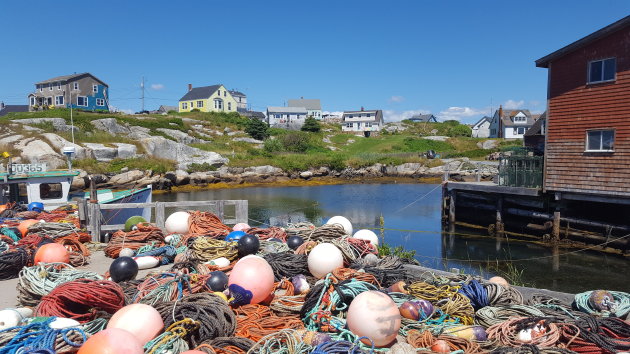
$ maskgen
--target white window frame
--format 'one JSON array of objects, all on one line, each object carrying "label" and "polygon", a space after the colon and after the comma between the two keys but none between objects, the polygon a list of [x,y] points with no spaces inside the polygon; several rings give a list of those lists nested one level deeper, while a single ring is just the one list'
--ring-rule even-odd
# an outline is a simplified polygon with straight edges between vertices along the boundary
[{"label": "white window frame", "polygon": [[197,103],[197,108],[203,108],[203,100],[198,100]]},{"label": "white window frame", "polygon": [[30,99],[30,105],[33,106],[34,106],[36,102],[35,97],[31,96]]},{"label": "white window frame", "polygon": [[182,109],[188,109],[187,104],[187,102],[182,102]]},{"label": "white window frame", "polygon": [[[587,74],[587,83],[590,84],[594,84],[608,82],[612,82],[616,80],[616,57],[608,57],[610,58],[606,58],[595,60],[593,60],[588,62]],[[615,72],[613,73],[613,77],[612,79],[604,80],[604,65],[605,61],[610,60],[610,59],[614,59],[615,68]],[[601,62],[602,68],[601,73],[602,71],[602,75],[601,80],[591,81],[591,65],[597,62]]]},{"label": "white window frame", "polygon": [[353,123],[351,122],[349,122],[345,124],[345,127],[348,128],[353,128]]},{"label": "white window frame", "polygon": [[64,96],[62,95],[58,95],[56,96],[55,97],[55,106],[59,106],[64,105]]},{"label": "white window frame", "polygon": [[[615,129],[610,128],[608,129],[590,129],[586,130],[585,145],[585,152],[614,152],[615,143],[616,131]],[[600,149],[589,149],[589,133],[593,133],[595,132],[599,132],[600,145]],[[608,131],[612,132],[613,137],[612,140],[612,148],[610,149],[603,149],[603,140],[602,138],[603,132],[608,132]]]},{"label": "white window frame", "polygon": [[49,89],[49,91],[53,91],[53,87],[54,87],[53,83],[49,83],[48,85]]},{"label": "white window frame", "polygon": [[96,98],[96,105],[99,106],[105,106],[105,100],[101,98]]},{"label": "white window frame", "polygon": [[57,90],[62,90],[62,86],[61,82],[57,82]]},{"label": "white window frame", "polygon": [[74,82],[73,85],[73,90],[79,90],[79,86],[78,82]]},{"label": "white window frame", "polygon": [[214,99],[214,108],[217,109],[223,110],[223,100],[221,99]]},{"label": "white window frame", "polygon": [[93,91],[93,93],[98,93],[98,85],[92,85]]},{"label": "white window frame", "polygon": [[[77,96],[77,101],[76,105],[80,107],[87,107],[88,105],[88,97],[86,96]],[[83,105],[79,104],[79,98],[83,98],[84,99],[84,103]]]},{"label": "white window frame", "polygon": [[525,134],[526,130],[525,127],[517,127],[515,128],[516,130],[516,135],[521,135]]}]

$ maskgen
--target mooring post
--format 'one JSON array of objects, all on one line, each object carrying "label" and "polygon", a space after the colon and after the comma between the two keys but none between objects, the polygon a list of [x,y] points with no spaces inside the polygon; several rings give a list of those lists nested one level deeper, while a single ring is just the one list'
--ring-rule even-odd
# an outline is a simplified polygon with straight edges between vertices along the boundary
[{"label": "mooring post", "polygon": [[481,164],[479,163],[477,163],[476,180],[476,182],[480,182],[481,180]]},{"label": "mooring post", "polygon": [[552,236],[551,234],[552,238],[553,241],[557,241],[559,240],[560,230],[560,222],[561,216],[560,209],[561,197],[560,193],[556,193],[555,196],[556,203],[556,207],[553,215]]},{"label": "mooring post", "polygon": [[497,199],[496,212],[495,234],[498,237],[503,237],[504,235],[504,224],[502,220],[503,198],[500,194]]},{"label": "mooring post", "polygon": [[449,201],[449,224],[455,225],[454,224],[456,220],[456,192],[455,190],[451,190],[449,194],[450,194]]}]

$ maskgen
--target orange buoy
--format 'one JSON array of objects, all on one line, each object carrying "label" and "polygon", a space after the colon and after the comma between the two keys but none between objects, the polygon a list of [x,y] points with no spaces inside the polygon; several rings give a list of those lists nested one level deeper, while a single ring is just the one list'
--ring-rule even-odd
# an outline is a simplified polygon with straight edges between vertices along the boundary
[{"label": "orange buoy", "polygon": [[505,278],[499,276],[495,276],[491,278],[490,277],[489,282],[501,285],[507,288],[511,287]]},{"label": "orange buoy", "polygon": [[162,318],[157,310],[151,306],[138,303],[125,306],[117,311],[108,322],[107,329],[114,328],[126,330],[132,334],[144,345],[158,335],[164,327],[164,323]]},{"label": "orange buoy", "polygon": [[449,346],[447,342],[443,340],[436,340],[430,349],[434,352],[439,353],[450,353],[451,351]]},{"label": "orange buoy", "polygon": [[0,204],[0,213],[7,209],[7,205],[5,204]]},{"label": "orange buoy", "polygon": [[18,229],[21,233],[23,238],[24,237],[25,237],[28,232],[28,228],[32,225],[38,222],[37,220],[33,219],[28,219],[23,221],[18,225]]},{"label": "orange buoy", "polygon": [[134,354],[143,354],[143,346],[136,337],[130,333],[122,329],[114,328],[110,328],[99,332],[89,338],[81,347],[78,352],[78,354],[115,354],[119,353]]},{"label": "orange buoy", "polygon": [[63,245],[55,243],[50,243],[42,246],[38,249],[35,255],[34,260],[34,264],[36,265],[40,263],[52,263],[54,262],[69,263],[69,252]]}]

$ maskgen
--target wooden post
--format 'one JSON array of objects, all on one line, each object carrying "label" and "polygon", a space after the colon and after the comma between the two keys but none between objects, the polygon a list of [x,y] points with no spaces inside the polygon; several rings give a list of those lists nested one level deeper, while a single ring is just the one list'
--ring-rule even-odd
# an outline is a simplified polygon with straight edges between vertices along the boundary
[{"label": "wooden post", "polygon": [[556,241],[559,240],[560,228],[560,219],[561,217],[560,212],[557,208],[555,212],[554,210],[553,218],[552,235],[552,240]]},{"label": "wooden post", "polygon": [[505,235],[504,230],[504,224],[502,220],[503,200],[503,196],[499,195],[497,200],[496,211],[495,233],[497,237],[502,237]]},{"label": "wooden post", "polygon": [[78,209],[78,213],[81,227],[85,227],[87,224],[89,215],[88,212],[88,204],[87,199],[82,199],[77,202]]},{"label": "wooden post", "polygon": [[479,162],[477,165],[476,182],[480,182],[481,180],[481,165]]},{"label": "wooden post", "polygon": [[158,202],[157,201],[155,210],[156,216],[156,224],[160,229],[164,229],[165,223],[165,207],[163,202]]},{"label": "wooden post", "polygon": [[101,215],[100,208],[98,203],[90,203],[91,207],[90,222],[91,226],[92,240],[94,242],[101,242]]},{"label": "wooden post", "polygon": [[235,211],[236,215],[235,215],[237,223],[247,223],[248,221],[248,201],[246,200],[239,200],[238,202],[237,200],[235,207]]},{"label": "wooden post", "polygon": [[224,209],[224,201],[222,200],[218,200],[216,206],[216,214],[220,219],[221,221],[225,220]]},{"label": "wooden post", "polygon": [[455,189],[450,191],[449,210],[449,224],[454,224],[456,220],[456,193]]}]

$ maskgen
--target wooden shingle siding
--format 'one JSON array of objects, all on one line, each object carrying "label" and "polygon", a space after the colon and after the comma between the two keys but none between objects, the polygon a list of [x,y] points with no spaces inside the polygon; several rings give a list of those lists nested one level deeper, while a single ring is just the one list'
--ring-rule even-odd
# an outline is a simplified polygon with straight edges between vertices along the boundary
[{"label": "wooden shingle siding", "polygon": [[[551,62],[549,68],[549,86],[545,172],[545,190],[625,196],[630,196],[630,26],[618,31],[563,56]],[[602,59],[616,57],[616,78],[614,82],[595,84],[587,84],[588,65],[590,61]],[[586,152],[586,131],[593,129],[615,129],[614,152]]]}]

